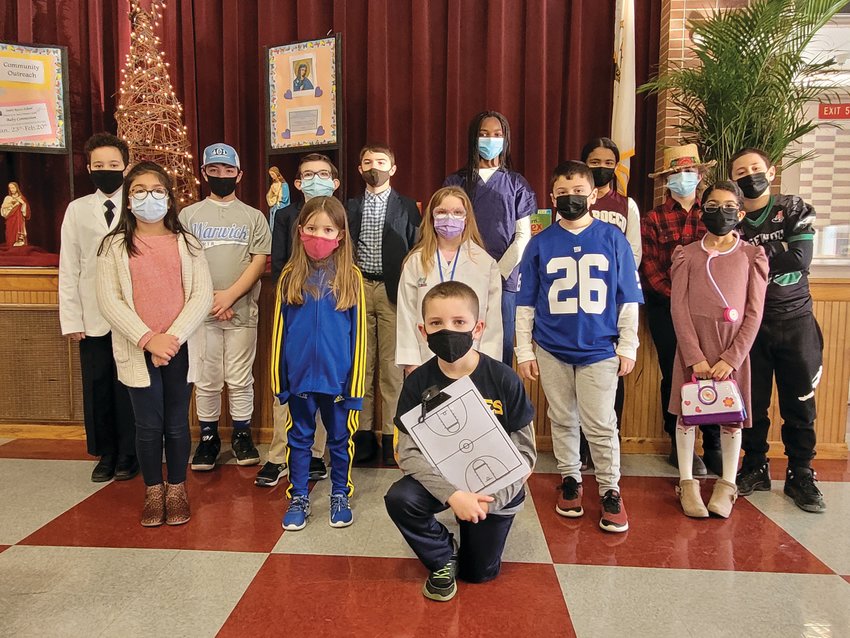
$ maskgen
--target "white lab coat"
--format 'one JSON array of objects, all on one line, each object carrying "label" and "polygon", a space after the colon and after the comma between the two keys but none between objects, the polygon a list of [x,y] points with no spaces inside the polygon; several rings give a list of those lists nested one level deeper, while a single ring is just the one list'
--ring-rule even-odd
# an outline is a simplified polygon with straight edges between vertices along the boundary
[{"label": "white lab coat", "polygon": [[[502,281],[497,262],[482,248],[470,241],[460,247],[453,278],[470,286],[479,298],[479,320],[485,321],[485,328],[481,340],[473,345],[480,351],[497,360],[501,360],[503,345],[503,330],[501,312]],[[439,267],[436,263],[426,278],[421,261],[421,253],[417,250],[409,255],[403,267],[398,290],[396,364],[400,366],[420,365],[434,356],[418,329],[418,324],[423,323],[421,312],[422,300],[428,291],[441,282]],[[452,268],[442,261],[443,281],[451,280]]]}]

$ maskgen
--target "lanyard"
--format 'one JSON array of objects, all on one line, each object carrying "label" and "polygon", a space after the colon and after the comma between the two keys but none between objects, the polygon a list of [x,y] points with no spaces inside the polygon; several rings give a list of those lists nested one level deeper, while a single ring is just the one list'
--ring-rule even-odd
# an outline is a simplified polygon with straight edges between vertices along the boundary
[{"label": "lanyard", "polygon": [[[452,267],[450,278],[450,281],[454,281],[455,273],[459,259],[460,251],[461,249],[459,245],[457,252],[455,256],[454,264]],[[439,249],[437,249],[437,255],[438,267],[440,278],[441,283],[444,282],[443,270],[440,255]]]}]

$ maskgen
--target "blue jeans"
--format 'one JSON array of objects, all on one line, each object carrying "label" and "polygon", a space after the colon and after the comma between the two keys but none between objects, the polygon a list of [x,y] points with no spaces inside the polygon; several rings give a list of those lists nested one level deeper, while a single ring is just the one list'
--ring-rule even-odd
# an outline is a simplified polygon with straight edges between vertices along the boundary
[{"label": "blue jeans", "polygon": [[148,372],[150,376],[150,386],[141,388],[128,388],[136,422],[136,452],[146,487],[162,484],[162,454],[165,447],[168,483],[177,484],[185,482],[191,445],[188,417],[192,385],[187,382],[189,363],[188,348],[185,343],[166,366],[154,367],[149,352],[144,354]]},{"label": "blue jeans", "polygon": [[503,329],[503,352],[502,361],[509,366],[513,367],[514,351],[514,342],[516,318],[516,300],[517,292],[513,291],[508,291],[503,289],[502,294],[501,306]]}]

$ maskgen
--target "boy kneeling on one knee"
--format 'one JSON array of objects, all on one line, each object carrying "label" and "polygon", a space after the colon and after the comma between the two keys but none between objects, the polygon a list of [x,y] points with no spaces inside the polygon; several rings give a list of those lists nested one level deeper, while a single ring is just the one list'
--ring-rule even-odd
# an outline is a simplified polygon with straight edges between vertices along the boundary
[{"label": "boy kneeling on one knee", "polygon": [[[469,377],[529,465],[533,467],[537,457],[533,427],[534,409],[518,376],[510,367],[473,349],[472,345],[483,333],[484,321],[478,321],[478,299],[471,287],[459,282],[451,281],[437,285],[425,295],[422,305],[423,322],[419,328],[435,356],[406,377],[400,396],[395,421],[398,431],[398,463],[405,476],[392,485],[385,497],[388,513],[410,546],[430,572],[422,592],[427,598],[438,601],[449,601],[457,591],[455,576],[468,582],[481,583],[498,576],[506,540],[515,515],[524,506],[526,477],[490,496],[458,490],[431,465],[401,423],[400,417],[421,404],[423,392],[433,386],[444,388],[460,378]],[[459,522],[460,545],[446,527],[433,516],[449,507]]]}]

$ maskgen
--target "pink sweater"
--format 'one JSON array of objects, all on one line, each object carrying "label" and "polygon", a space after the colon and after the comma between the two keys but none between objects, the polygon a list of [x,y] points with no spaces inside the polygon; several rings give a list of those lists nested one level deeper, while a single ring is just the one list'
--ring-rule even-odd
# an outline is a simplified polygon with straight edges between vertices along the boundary
[{"label": "pink sweater", "polygon": [[129,266],[133,291],[133,303],[137,314],[150,330],[138,343],[139,347],[143,348],[154,334],[165,333],[179,315],[184,305],[184,294],[181,273],[181,264],[176,233],[159,236],[135,236],[135,244],[140,254],[130,257]]}]

